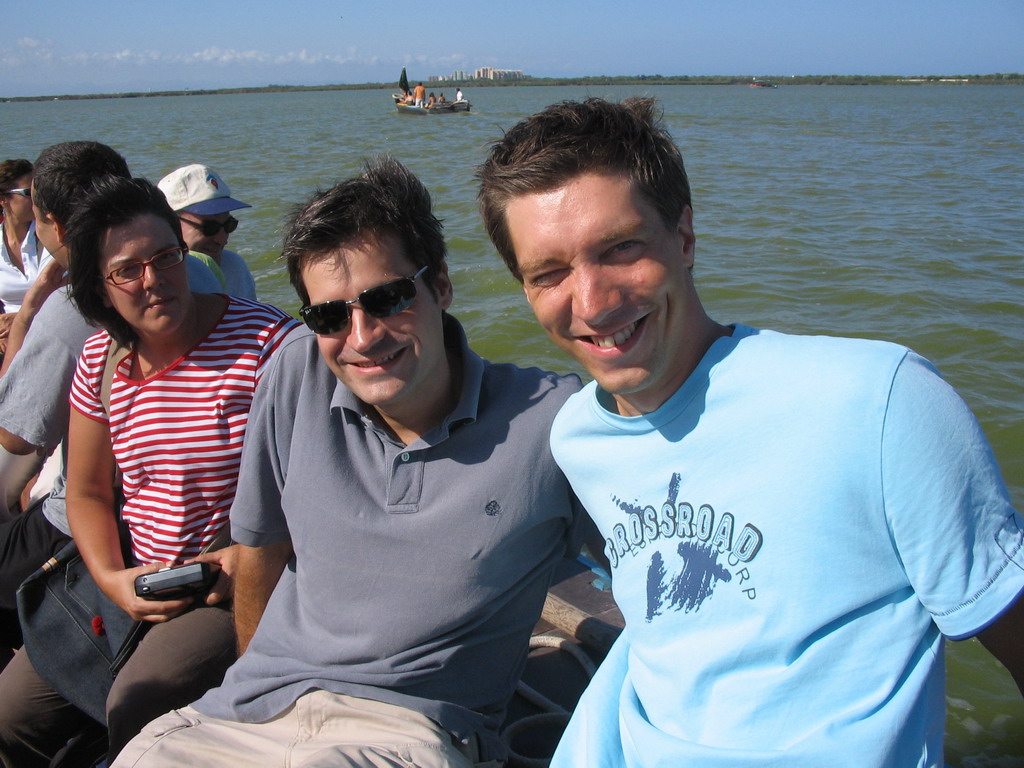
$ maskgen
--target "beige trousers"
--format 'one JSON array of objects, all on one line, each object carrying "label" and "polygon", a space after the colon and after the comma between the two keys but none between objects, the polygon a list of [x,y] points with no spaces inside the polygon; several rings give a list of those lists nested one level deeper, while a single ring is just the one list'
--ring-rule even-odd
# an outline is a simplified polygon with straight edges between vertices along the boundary
[{"label": "beige trousers", "polygon": [[455,745],[450,734],[426,716],[400,706],[318,690],[304,695],[287,711],[266,723],[241,723],[206,717],[189,707],[169,713],[151,722],[122,751],[110,768],[177,768],[188,765],[235,768],[498,768],[499,762],[474,763],[476,748]]}]

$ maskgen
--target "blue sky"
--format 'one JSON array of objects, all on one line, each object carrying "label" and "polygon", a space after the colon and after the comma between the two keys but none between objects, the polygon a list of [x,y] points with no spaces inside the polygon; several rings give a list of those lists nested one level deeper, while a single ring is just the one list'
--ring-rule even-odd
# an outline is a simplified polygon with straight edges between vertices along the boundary
[{"label": "blue sky", "polygon": [[1024,72],[1024,0],[658,0],[522,0],[518,3],[453,0],[444,3],[349,0],[146,1],[9,0],[3,9],[3,40],[0,44],[0,96],[298,84],[351,83],[394,80],[404,64],[413,80],[483,66],[518,69],[535,76],[629,75],[633,74],[696,75],[885,74],[907,75]]}]

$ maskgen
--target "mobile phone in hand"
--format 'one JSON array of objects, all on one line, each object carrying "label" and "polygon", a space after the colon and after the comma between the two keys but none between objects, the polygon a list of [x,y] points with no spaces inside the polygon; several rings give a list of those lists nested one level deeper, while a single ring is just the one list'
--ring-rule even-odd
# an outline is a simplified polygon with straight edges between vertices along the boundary
[{"label": "mobile phone in hand", "polygon": [[135,580],[135,592],[138,597],[150,600],[173,600],[192,595],[205,594],[214,584],[217,574],[217,569],[207,562],[197,562],[165,568],[155,572],[138,576]]}]

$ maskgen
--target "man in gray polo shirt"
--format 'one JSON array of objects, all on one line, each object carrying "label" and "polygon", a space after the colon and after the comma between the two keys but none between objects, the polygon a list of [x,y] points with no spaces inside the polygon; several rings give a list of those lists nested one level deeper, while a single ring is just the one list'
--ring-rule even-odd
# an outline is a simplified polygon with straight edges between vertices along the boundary
[{"label": "man in gray polo shirt", "polygon": [[243,545],[236,570],[235,608],[240,647],[247,649],[219,687],[188,708],[153,721],[119,756],[115,767],[197,764],[208,766],[394,765],[423,767],[497,765],[506,755],[496,733],[525,660],[530,631],[539,615],[554,566],[592,530],[547,449],[551,419],[580,381],[537,370],[489,363],[470,351],[460,324],[447,312],[453,297],[440,224],[431,212],[429,195],[414,175],[388,157],[369,165],[363,175],[314,196],[291,221],[283,244],[291,279],[304,304],[303,319],[314,332],[287,341],[266,373],[251,410],[237,498],[231,512],[233,538]]}]

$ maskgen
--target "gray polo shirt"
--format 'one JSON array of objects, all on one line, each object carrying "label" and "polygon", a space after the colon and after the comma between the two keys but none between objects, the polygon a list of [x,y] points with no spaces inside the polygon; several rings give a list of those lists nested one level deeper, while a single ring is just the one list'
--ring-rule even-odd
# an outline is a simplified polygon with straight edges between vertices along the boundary
[{"label": "gray polo shirt", "polygon": [[69,398],[72,381],[84,343],[97,329],[86,321],[71,301],[67,287],[62,287],[48,297],[34,319],[22,346],[7,372],[0,380],[0,426],[29,443],[50,450],[60,443],[62,452],[61,470],[48,497],[43,502],[43,513],[49,522],[66,534],[70,536],[65,507],[65,475],[67,459],[67,433],[70,413]]},{"label": "gray polo shirt", "polygon": [[252,547],[290,540],[295,552],[274,592],[249,649],[229,671],[223,684],[194,705],[205,715],[259,723],[281,713],[306,691],[322,689],[406,706],[428,715],[462,740],[477,732],[488,760],[505,754],[496,732],[524,664],[531,628],[539,616],[554,567],[593,530],[551,455],[548,442],[551,421],[566,398],[581,387],[578,378],[486,362],[470,351],[459,323],[446,316],[446,342],[462,350],[463,376],[460,402],[442,424],[408,447],[393,439],[364,415],[362,405],[327,369],[310,334],[294,334],[280,350],[257,391],[247,429],[238,492],[230,514],[234,539]]}]

